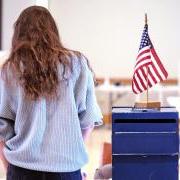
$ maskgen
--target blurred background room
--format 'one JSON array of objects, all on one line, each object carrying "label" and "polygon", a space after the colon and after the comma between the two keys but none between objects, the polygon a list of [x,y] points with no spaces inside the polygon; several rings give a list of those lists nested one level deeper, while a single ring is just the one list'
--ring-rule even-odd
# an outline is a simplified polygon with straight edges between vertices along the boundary
[{"label": "blurred background room", "polygon": [[[27,7],[35,4],[47,7],[54,17],[57,23],[62,41],[66,47],[83,52],[88,58],[95,75],[97,83],[95,88],[97,99],[103,114],[104,125],[95,129],[91,135],[87,143],[87,148],[89,155],[89,163],[82,169],[87,175],[87,179],[93,179],[94,174],[96,169],[102,165],[111,162],[111,146],[108,145],[111,143],[111,110],[112,106],[133,106],[136,101],[145,99],[145,93],[136,96],[132,91],[131,84],[135,62],[139,47],[142,33],[144,26],[144,14],[147,12],[149,29],[149,34],[155,49],[169,74],[168,79],[161,83],[150,89],[149,96],[150,100],[160,101],[162,106],[176,106],[180,111],[180,33],[180,0],[134,0],[64,0],[1,0],[1,8],[0,33],[1,41],[0,64],[2,64],[8,55],[11,45],[10,43],[13,31],[13,24],[22,10]],[[5,178],[5,173],[1,164],[0,169],[0,180]]]}]

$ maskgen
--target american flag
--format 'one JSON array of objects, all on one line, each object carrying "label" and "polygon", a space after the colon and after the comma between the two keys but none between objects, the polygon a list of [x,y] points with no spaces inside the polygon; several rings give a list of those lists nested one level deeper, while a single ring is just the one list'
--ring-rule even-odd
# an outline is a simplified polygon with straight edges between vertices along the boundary
[{"label": "american flag", "polygon": [[136,62],[133,76],[132,85],[132,89],[135,94],[141,93],[159,82],[163,81],[163,80],[167,79],[168,74],[158,56],[149,37],[148,32],[148,26],[146,23],[143,32],[139,50],[138,55],[136,59]]}]

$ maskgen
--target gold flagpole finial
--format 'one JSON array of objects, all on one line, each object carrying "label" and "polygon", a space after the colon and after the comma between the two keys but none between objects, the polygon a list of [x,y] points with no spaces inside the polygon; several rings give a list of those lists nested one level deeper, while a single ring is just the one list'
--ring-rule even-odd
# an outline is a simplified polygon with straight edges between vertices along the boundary
[{"label": "gold flagpole finial", "polygon": [[145,13],[145,23],[146,25],[148,20],[147,19],[147,13]]}]

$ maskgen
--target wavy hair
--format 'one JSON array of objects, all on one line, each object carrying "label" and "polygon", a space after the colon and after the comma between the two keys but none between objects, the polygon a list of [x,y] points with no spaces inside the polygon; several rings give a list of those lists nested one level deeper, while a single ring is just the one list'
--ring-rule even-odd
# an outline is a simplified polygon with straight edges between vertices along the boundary
[{"label": "wavy hair", "polygon": [[[58,72],[58,64],[61,63],[64,67],[72,69],[71,60],[72,52],[63,46],[61,42],[56,24],[51,14],[46,8],[38,6],[31,6],[24,10],[20,15],[14,25],[14,32],[12,40],[12,46],[10,54],[7,60],[2,68],[2,74],[5,75],[7,81],[7,74],[9,73],[9,69],[11,70],[16,78],[16,80],[21,86],[24,89],[25,95],[28,99],[36,100],[42,97],[51,98],[57,96],[57,88],[59,83]],[[77,54],[79,53],[75,52]]]}]

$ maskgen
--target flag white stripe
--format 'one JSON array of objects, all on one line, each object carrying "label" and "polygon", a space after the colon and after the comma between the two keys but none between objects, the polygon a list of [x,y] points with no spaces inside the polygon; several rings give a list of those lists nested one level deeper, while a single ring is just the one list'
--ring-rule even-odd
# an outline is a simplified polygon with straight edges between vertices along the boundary
[{"label": "flag white stripe", "polygon": [[[149,80],[151,84],[154,85],[154,82],[150,76],[149,74],[148,76],[148,82]],[[147,68],[145,67],[143,67],[143,69],[145,72],[146,75],[147,73]],[[148,67],[149,67],[149,66],[148,65]]]},{"label": "flag white stripe", "polygon": [[133,80],[133,88],[136,93],[140,93],[137,89],[135,84]]},{"label": "flag white stripe", "polygon": [[145,78],[142,73],[142,70],[140,69],[138,70],[140,77],[141,75],[142,80],[145,85],[146,86],[147,86],[147,82]]},{"label": "flag white stripe", "polygon": [[139,87],[144,90],[144,87],[142,86],[141,79],[140,80],[141,76],[139,79],[139,75],[138,77],[139,73],[137,71],[136,73],[138,80]]},{"label": "flag white stripe", "polygon": [[164,81],[166,78],[162,72],[159,66],[154,58],[153,54],[151,58],[154,65],[159,74]]},{"label": "flag white stripe", "polygon": [[155,72],[151,64],[149,67],[149,69],[156,80],[158,82],[160,82],[160,80],[156,73]]},{"label": "flag white stripe", "polygon": [[147,53],[145,53],[138,57],[137,61],[136,59],[136,64],[140,62],[138,61],[142,61],[140,60],[147,56],[151,56],[151,53],[149,52]]},{"label": "flag white stripe", "polygon": [[145,47],[140,50],[139,50],[138,54],[139,54],[146,50],[150,49],[150,46],[147,46]]},{"label": "flag white stripe", "polygon": [[152,86],[156,84],[155,83],[151,77],[152,76],[148,75],[148,80],[151,84]]},{"label": "flag white stripe", "polygon": [[136,93],[140,93],[140,92],[137,88],[133,80],[133,86],[134,90]]},{"label": "flag white stripe", "polygon": [[136,72],[135,74],[135,78],[138,85],[140,89],[140,91],[143,91],[144,89],[141,84],[140,80],[139,79],[137,76]]},{"label": "flag white stripe", "polygon": [[146,74],[147,74],[147,70],[146,67],[143,67],[143,69],[145,73]]},{"label": "flag white stripe", "polygon": [[151,59],[147,59],[141,62],[136,66],[135,67],[135,71],[139,68],[147,63],[150,63],[151,61]]}]

